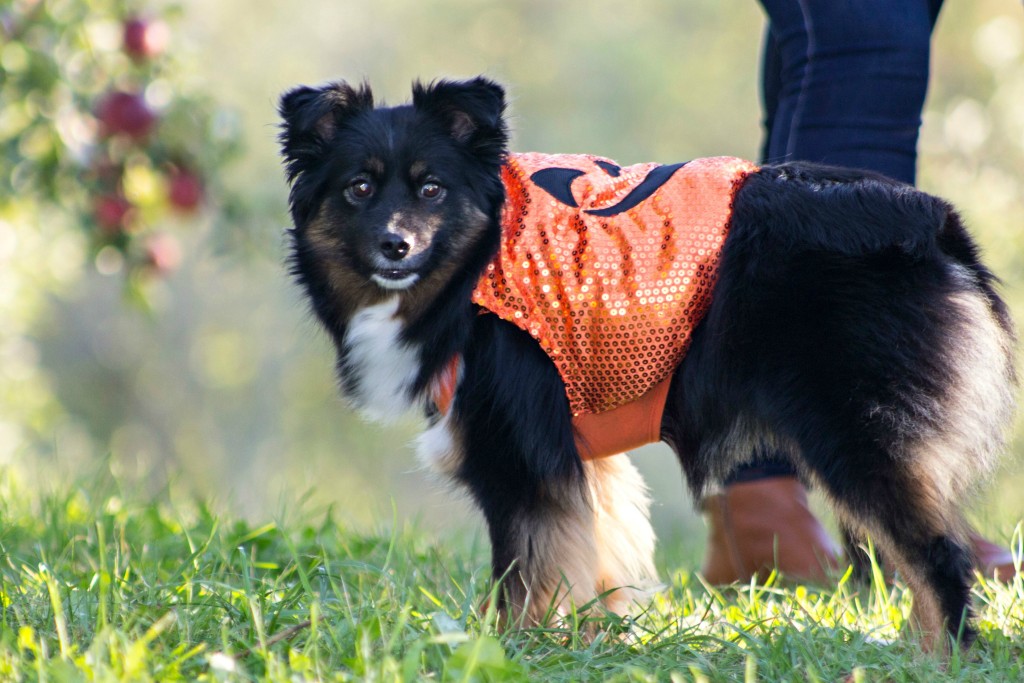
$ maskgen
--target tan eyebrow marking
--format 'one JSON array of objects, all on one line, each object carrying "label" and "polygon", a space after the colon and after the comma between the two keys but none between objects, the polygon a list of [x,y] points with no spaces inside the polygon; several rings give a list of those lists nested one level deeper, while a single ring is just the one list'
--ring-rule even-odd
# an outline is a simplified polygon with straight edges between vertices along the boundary
[{"label": "tan eyebrow marking", "polygon": [[416,161],[411,164],[410,169],[410,177],[417,178],[422,176],[427,173],[428,168],[427,164],[422,161]]}]

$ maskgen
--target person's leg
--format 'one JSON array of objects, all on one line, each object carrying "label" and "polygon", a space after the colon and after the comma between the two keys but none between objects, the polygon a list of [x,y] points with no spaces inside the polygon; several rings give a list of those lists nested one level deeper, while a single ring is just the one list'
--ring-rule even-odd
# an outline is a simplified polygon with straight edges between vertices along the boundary
[{"label": "person's leg", "polygon": [[[870,169],[913,184],[915,173],[917,137],[927,84],[931,32],[942,0],[896,3],[887,0],[861,0],[855,3],[830,0],[761,0],[770,21],[765,34],[761,74],[764,134],[761,163],[803,160]],[[766,452],[737,469],[724,483],[724,491],[703,501],[711,532],[702,571],[713,584],[747,579],[757,570],[775,566],[794,579],[819,580],[838,563],[839,549],[806,505],[806,492],[791,465],[779,455]]]},{"label": "person's leg", "polygon": [[767,133],[764,162],[801,160],[874,170],[911,184],[914,180],[918,131],[929,75],[930,36],[938,4],[935,0],[893,3],[889,0],[860,0],[856,2],[836,2],[832,0],[761,0],[769,18],[769,33],[774,49],[765,53],[776,61],[775,65],[767,64],[763,77],[766,110],[770,108],[772,127]]},{"label": "person's leg", "polygon": [[781,67],[779,49],[772,30],[770,22],[764,30],[760,76],[761,80],[762,126],[763,133],[759,159],[759,163],[766,163],[770,156],[770,150],[773,143],[772,132],[775,126],[782,83]]}]

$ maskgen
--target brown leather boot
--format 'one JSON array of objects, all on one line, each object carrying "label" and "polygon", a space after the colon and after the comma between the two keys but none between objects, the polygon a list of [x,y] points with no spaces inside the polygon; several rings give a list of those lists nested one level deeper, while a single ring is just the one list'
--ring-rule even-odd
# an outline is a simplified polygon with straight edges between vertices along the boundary
[{"label": "brown leather boot", "polygon": [[709,540],[701,573],[711,584],[728,584],[736,581],[747,582],[757,572],[763,581],[775,566],[788,578],[803,582],[826,583],[830,581],[829,572],[835,573],[840,570],[840,549],[808,508],[806,490],[795,476],[775,476],[754,481],[737,483],[726,486],[723,492],[706,498],[703,507],[709,528]]},{"label": "brown leather boot", "polygon": [[980,574],[988,579],[994,578],[998,581],[1011,581],[1015,575],[1016,570],[1012,553],[1009,549],[986,539],[973,529],[969,534],[969,541],[975,556],[975,567]]}]

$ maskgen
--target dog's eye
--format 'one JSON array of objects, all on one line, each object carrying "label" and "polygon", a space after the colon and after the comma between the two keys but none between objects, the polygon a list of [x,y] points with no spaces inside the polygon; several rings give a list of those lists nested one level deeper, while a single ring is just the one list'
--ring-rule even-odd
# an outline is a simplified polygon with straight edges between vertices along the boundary
[{"label": "dog's eye", "polygon": [[351,182],[347,189],[351,196],[357,199],[362,200],[367,199],[373,195],[374,191],[374,186],[370,181],[364,178],[358,178]]},{"label": "dog's eye", "polygon": [[421,197],[428,199],[435,199],[441,196],[443,189],[441,185],[432,181],[428,181],[422,185],[419,192]]}]

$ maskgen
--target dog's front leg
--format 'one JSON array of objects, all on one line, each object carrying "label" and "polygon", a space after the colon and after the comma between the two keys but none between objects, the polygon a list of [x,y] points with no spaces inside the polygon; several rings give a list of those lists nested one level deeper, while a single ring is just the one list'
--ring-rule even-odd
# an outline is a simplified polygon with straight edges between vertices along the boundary
[{"label": "dog's front leg", "polygon": [[464,374],[446,427],[456,436],[457,455],[441,459],[447,472],[467,488],[485,516],[492,545],[492,567],[495,579],[502,583],[501,606],[510,623],[536,625],[585,607],[624,613],[655,581],[653,562],[654,537],[648,517],[648,501],[643,481],[624,454],[586,463],[580,459],[564,384],[549,358],[529,335],[493,316],[480,316],[474,321],[473,340],[465,354]]},{"label": "dog's front leg", "polygon": [[496,473],[496,477],[486,480],[474,478],[469,484],[487,522],[492,548],[492,570],[495,581],[500,583],[500,604],[503,620],[510,625],[534,626],[548,623],[557,618],[593,605],[598,596],[597,591],[599,566],[594,523],[594,510],[588,488],[582,478],[541,479],[512,472]]},{"label": "dog's front leg", "polygon": [[477,499],[487,519],[492,547],[492,566],[495,579],[501,582],[503,612],[514,624],[518,619],[527,625],[543,624],[574,611],[590,611],[599,607],[623,616],[640,603],[646,602],[657,582],[653,559],[655,539],[648,515],[649,502],[645,485],[626,454],[583,463],[583,481],[572,478],[528,482],[522,479],[506,478],[501,495],[483,494],[484,487],[477,488]]},{"label": "dog's front leg", "polygon": [[461,451],[457,458],[446,460],[455,479],[467,488],[486,518],[492,547],[492,568],[495,579],[501,582],[501,607],[510,624],[536,625],[594,603],[599,595],[598,540],[595,531],[595,509],[584,466],[577,453],[564,385],[550,360],[529,335],[493,316],[479,316],[474,322],[472,340],[464,355],[464,368],[449,424]]},{"label": "dog's front leg", "polygon": [[649,602],[653,592],[661,588],[654,565],[655,535],[649,517],[650,500],[648,490],[641,476],[626,453],[584,461],[584,470],[593,506],[598,568],[597,589],[606,608],[617,614],[624,615]]}]

